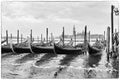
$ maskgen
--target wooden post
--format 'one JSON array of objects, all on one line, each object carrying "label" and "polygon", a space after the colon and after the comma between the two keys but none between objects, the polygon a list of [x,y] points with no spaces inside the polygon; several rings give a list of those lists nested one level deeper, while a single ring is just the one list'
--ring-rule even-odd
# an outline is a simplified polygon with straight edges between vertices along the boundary
[{"label": "wooden post", "polygon": [[75,26],[74,24],[73,31],[73,35],[75,43],[76,46],[76,35]]},{"label": "wooden post", "polygon": [[52,40],[51,39],[50,36],[48,41]]},{"label": "wooden post", "polygon": [[22,44],[23,35],[21,33],[21,42]]},{"label": "wooden post", "polygon": [[114,40],[113,42],[114,38],[113,40],[114,27],[114,23],[113,20],[114,22],[113,17],[114,19],[113,14],[114,6],[112,4],[111,9],[111,37],[112,47],[112,51],[114,51]]},{"label": "wooden post", "polygon": [[48,43],[48,28],[46,28],[46,43]]},{"label": "wooden post", "polygon": [[101,38],[99,34],[99,42]]},{"label": "wooden post", "polygon": [[107,60],[109,63],[109,59],[110,47],[110,27],[108,27],[107,30]]},{"label": "wooden post", "polygon": [[32,44],[33,39],[32,41],[33,38],[32,37],[32,30],[31,28],[30,35],[30,41]]},{"label": "wooden post", "polygon": [[37,41],[39,44],[39,36],[37,36]]},{"label": "wooden post", "polygon": [[115,29],[115,33],[117,33],[117,29]]},{"label": "wooden post", "polygon": [[51,34],[51,42],[52,40],[52,32]]},{"label": "wooden post", "polygon": [[12,32],[10,35],[10,39],[12,40]]},{"label": "wooden post", "polygon": [[104,32],[104,42],[105,40],[105,30]]},{"label": "wooden post", "polygon": [[42,33],[41,35],[41,43],[42,41]]},{"label": "wooden post", "polygon": [[8,30],[6,30],[6,45],[8,45]]},{"label": "wooden post", "polygon": [[19,30],[17,30],[17,45],[19,42]]},{"label": "wooden post", "polygon": [[85,26],[85,30],[84,37],[84,42],[86,45],[87,41],[87,26]]},{"label": "wooden post", "polygon": [[[114,47],[114,51],[117,52],[117,44],[115,43]],[[117,32],[117,29],[115,29],[115,34],[114,32],[115,36]]]},{"label": "wooden post", "polygon": [[44,41],[47,41],[45,39],[44,37]]},{"label": "wooden post", "polygon": [[[85,49],[87,49],[87,24],[85,27],[84,38]],[[85,55],[87,53],[85,50]]]},{"label": "wooden post", "polygon": [[63,32],[62,36],[63,40],[63,48],[64,46],[64,26],[63,28]]},{"label": "wooden post", "polygon": [[88,34],[89,35],[88,37],[88,41],[90,44],[90,30]]}]

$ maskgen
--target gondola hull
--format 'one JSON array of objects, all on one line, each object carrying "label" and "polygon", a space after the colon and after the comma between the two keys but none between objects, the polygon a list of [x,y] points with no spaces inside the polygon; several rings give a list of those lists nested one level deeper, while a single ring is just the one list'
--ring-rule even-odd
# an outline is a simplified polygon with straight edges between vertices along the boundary
[{"label": "gondola hull", "polygon": [[8,53],[12,52],[12,49],[8,46],[1,46],[1,53]]},{"label": "gondola hull", "polygon": [[56,54],[82,54],[82,52],[83,54],[82,49],[69,48],[62,48],[54,44],[54,50]]},{"label": "gondola hull", "polygon": [[37,53],[54,53],[54,50],[52,46],[50,47],[37,46],[31,45],[31,48],[32,52]]},{"label": "gondola hull", "polygon": [[31,53],[31,51],[29,47],[15,47],[14,45],[13,49],[15,53]]},{"label": "gondola hull", "polygon": [[88,43],[88,53],[91,55],[101,55],[101,51],[103,50],[90,46]]}]

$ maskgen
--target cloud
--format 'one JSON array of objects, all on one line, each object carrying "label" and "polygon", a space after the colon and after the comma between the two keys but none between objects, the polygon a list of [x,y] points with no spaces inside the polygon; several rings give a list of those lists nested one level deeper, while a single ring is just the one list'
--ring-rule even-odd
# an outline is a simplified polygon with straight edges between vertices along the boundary
[{"label": "cloud", "polygon": [[[88,25],[88,30],[89,28],[92,32],[93,33],[102,33],[100,32],[106,30],[106,27],[109,26],[110,26],[110,7],[111,3],[107,2],[3,2],[2,5],[2,21],[4,26],[3,27],[5,26],[5,29],[19,28],[19,24],[23,26],[26,25],[31,27],[26,27],[26,31],[27,29],[29,30],[30,28],[36,30],[36,35],[38,31],[39,32],[44,33],[44,28],[49,27],[51,31],[51,32],[55,32],[56,35],[62,33],[58,30],[62,29],[62,26],[65,26],[65,29],[67,29],[66,33],[68,33],[72,32],[72,28],[75,23],[77,29],[79,30],[84,29],[84,26],[87,25]],[[54,30],[55,26],[57,28]],[[23,28],[25,27],[20,27]],[[99,28],[99,32],[98,30]],[[39,28],[41,29],[38,29]]]}]

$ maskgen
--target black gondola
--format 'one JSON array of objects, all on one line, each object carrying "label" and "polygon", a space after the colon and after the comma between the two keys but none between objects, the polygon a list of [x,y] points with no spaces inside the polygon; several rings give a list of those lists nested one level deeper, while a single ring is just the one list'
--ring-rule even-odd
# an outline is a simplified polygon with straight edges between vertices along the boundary
[{"label": "black gondola", "polygon": [[7,40],[3,40],[2,42],[1,40],[1,44],[5,43],[6,41]]},{"label": "black gondola", "polygon": [[82,54],[82,49],[80,48],[81,49],[69,48],[64,48],[60,47],[55,44],[54,45],[54,50],[56,54],[79,54],[77,53]]},{"label": "black gondola", "polygon": [[31,53],[32,52],[30,48],[31,47],[23,47],[17,46],[13,44],[12,46],[15,53]]},{"label": "black gondola", "polygon": [[33,52],[34,53],[54,53],[54,51],[53,46],[47,46],[49,47],[45,46],[46,47],[42,46],[36,46],[31,44],[31,49]]},{"label": "black gondola", "polygon": [[95,47],[90,46],[90,44],[88,44],[88,53],[91,55],[101,55],[101,53],[102,49],[99,49]]},{"label": "black gondola", "polygon": [[12,48],[9,47],[11,46],[1,46],[1,53],[7,53],[12,52]]}]

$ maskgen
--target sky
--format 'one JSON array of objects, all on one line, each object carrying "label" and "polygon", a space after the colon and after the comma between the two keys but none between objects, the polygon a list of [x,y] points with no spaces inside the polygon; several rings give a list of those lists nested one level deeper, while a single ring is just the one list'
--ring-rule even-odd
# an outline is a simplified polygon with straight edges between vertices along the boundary
[{"label": "sky", "polygon": [[[114,4],[116,8],[117,6],[118,8],[118,4],[117,2],[103,1],[97,1],[89,2],[91,1],[85,2],[87,1],[75,2],[16,2],[11,2],[5,1],[7,2],[2,2],[2,28],[1,26],[3,36],[5,35],[5,31],[8,30],[9,34],[9,36],[11,32],[13,36],[16,36],[17,30],[19,29],[21,35],[22,33],[24,37],[29,36],[31,28],[33,31],[33,36],[35,37],[39,36],[39,38],[42,33],[45,38],[46,32],[46,28],[48,28],[49,37],[51,32],[52,34],[53,32],[53,36],[58,36],[62,34],[62,29],[63,25],[65,29],[65,34],[73,34],[73,27],[75,24],[76,32],[82,32],[84,29],[85,25],[87,25],[87,30],[92,32],[90,33],[93,34],[103,34],[107,29],[107,27],[111,25],[111,4]],[[118,16],[115,16],[114,19],[114,25],[118,30]]]}]

